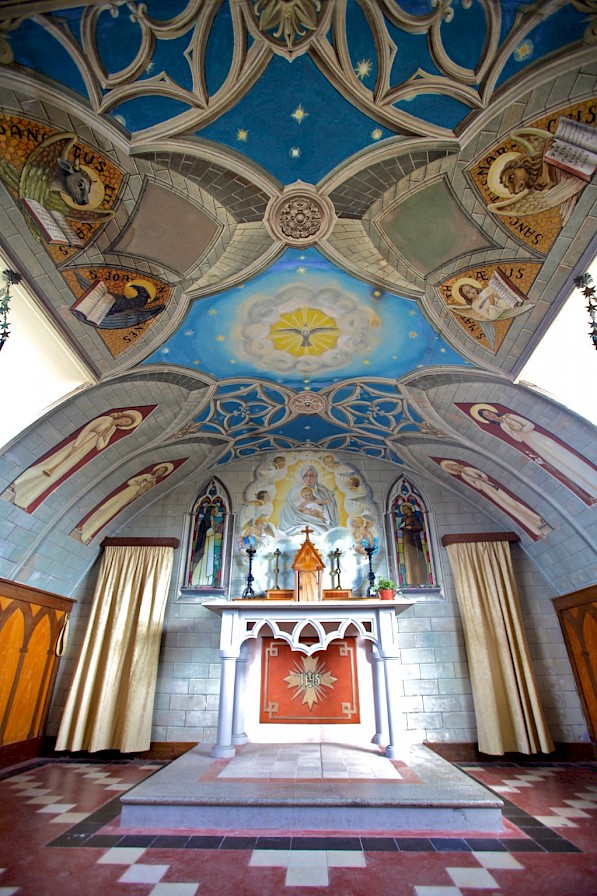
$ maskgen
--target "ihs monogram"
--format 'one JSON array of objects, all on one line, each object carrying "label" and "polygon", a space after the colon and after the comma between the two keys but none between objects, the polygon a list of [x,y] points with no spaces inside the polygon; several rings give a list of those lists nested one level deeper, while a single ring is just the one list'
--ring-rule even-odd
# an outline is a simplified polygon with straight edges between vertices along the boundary
[{"label": "ihs monogram", "polygon": [[296,664],[294,670],[284,679],[288,684],[289,689],[294,687],[295,691],[293,698],[302,694],[302,703],[308,705],[310,712],[313,705],[326,698],[325,688],[333,689],[333,683],[338,680],[325,668],[325,664],[317,657],[303,657]]}]

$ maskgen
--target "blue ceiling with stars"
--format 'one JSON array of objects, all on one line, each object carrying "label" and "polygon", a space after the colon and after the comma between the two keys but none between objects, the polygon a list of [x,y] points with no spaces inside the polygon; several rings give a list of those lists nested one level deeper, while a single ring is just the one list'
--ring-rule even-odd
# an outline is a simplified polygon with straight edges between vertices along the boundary
[{"label": "blue ceiling with stars", "polygon": [[[189,375],[210,388],[210,402],[193,416],[193,429],[231,441],[225,460],[263,450],[307,444],[349,449],[398,461],[390,435],[418,432],[422,421],[402,386],[418,371],[490,370],[511,377],[544,322],[532,290],[545,256],[531,237],[544,225],[526,217],[517,232],[497,206],[508,197],[498,176],[486,177],[493,145],[506,138],[491,122],[503,113],[503,99],[530,95],[542,66],[583,53],[589,27],[587,4],[552,0],[537,5],[517,0],[345,0],[156,0],[108,3],[36,0],[31,16],[9,0],[0,11],[0,53],[9,82],[28,94],[18,135],[43,123],[37,142],[65,139],[61,160],[84,162],[96,200],[70,200],[69,214],[79,228],[80,248],[46,247],[71,295],[57,294],[52,311],[103,377],[139,369]],[[24,136],[13,152],[8,142],[0,176],[19,199],[31,165]],[[498,272],[506,284],[511,304],[482,309],[477,298]],[[108,309],[87,318],[80,308],[84,290],[96,290],[98,281],[109,285]],[[536,133],[549,126],[536,111],[527,116]],[[590,125],[590,97],[575,117]],[[499,151],[515,155],[512,142]]]},{"label": "blue ceiling with stars", "polygon": [[[224,145],[248,157],[286,185],[298,179],[316,184],[349,157],[396,133],[356,108],[323,76],[314,59],[305,53],[291,59],[273,54],[256,83],[230,109],[192,133],[198,137]],[[13,41],[15,62],[42,73],[88,99],[85,82],[66,49],[61,49],[40,22],[24,21]],[[535,62],[576,39],[587,22],[582,10],[569,3],[549,17],[541,18],[503,67],[497,82],[499,86]],[[137,20],[125,8],[104,6],[98,13],[98,56],[106,72],[125,70],[132,63],[142,44]],[[452,16],[442,27],[442,39],[447,52],[458,66],[473,70],[480,60],[486,35],[486,14],[481,3],[464,4],[458,0],[450,5]],[[205,43],[202,75],[209,95],[215,94],[227,82],[236,38],[229,2],[218,3]],[[373,90],[380,69],[374,35],[364,10],[355,0],[348,0],[344,25],[347,50],[357,77],[368,90]],[[400,47],[392,62],[390,80],[393,85],[414,78],[421,69],[432,76],[440,74],[430,49],[427,31],[412,34],[387,20],[388,36]],[[190,107],[181,100],[148,94],[117,103],[109,114],[132,135],[175,117]],[[194,85],[187,55],[193,45],[188,30],[178,38],[156,42],[149,61],[140,74],[140,83],[161,73],[188,92]],[[395,105],[412,116],[451,131],[461,125],[471,111],[469,105],[438,91],[401,97]],[[181,14],[190,5],[183,0],[147,0],[147,16],[162,22]],[[500,0],[502,40],[514,24],[517,11],[527,5],[523,0]],[[74,39],[80,34],[83,7],[62,10],[58,1],[54,5]],[[431,0],[412,0],[399,4],[406,14],[423,19],[435,9]]]},{"label": "blue ceiling with stars", "polygon": [[[178,365],[199,370],[220,381],[232,376],[270,380],[297,389],[317,389],[353,377],[391,377],[398,379],[414,368],[450,364],[467,364],[428,322],[414,301],[380,291],[351,277],[323,258],[316,249],[301,250],[289,249],[269,269],[241,286],[217,295],[217,301],[205,299],[192,304],[183,324],[145,363],[152,364],[175,359]],[[323,337],[315,331],[323,308],[330,333],[335,337],[329,346],[317,344]],[[266,325],[259,327],[272,301],[277,312]],[[276,339],[279,309],[285,310],[285,325]],[[360,331],[357,339],[351,334],[357,314]],[[272,333],[279,358],[273,358],[270,344]],[[259,336],[269,337],[264,351],[260,350]],[[256,333],[246,337],[252,324]]]}]

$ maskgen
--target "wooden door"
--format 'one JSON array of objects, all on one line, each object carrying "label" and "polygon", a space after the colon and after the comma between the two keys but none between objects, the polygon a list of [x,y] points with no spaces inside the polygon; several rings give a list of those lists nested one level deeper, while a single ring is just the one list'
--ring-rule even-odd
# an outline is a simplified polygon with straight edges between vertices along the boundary
[{"label": "wooden door", "polygon": [[575,677],[592,744],[597,750],[597,586],[591,586],[579,591],[554,599],[553,603],[557,612]]},{"label": "wooden door", "polygon": [[60,653],[60,646],[73,602],[69,599],[0,579],[0,656],[2,660],[2,673],[0,677],[0,747],[39,738],[43,731]]}]

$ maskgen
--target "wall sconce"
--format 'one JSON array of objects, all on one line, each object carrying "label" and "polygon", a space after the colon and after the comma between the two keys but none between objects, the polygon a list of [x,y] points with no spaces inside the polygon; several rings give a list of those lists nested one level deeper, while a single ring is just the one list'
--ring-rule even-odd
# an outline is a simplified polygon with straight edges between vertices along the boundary
[{"label": "wall sconce", "polygon": [[21,275],[9,269],[5,269],[2,273],[4,281],[4,285],[0,293],[0,351],[10,335],[8,318],[10,295],[10,287],[19,283],[22,279]]},{"label": "wall sconce", "polygon": [[592,283],[592,278],[589,273],[585,273],[577,277],[574,280],[575,287],[579,289],[587,300],[587,309],[590,319],[590,330],[589,334],[595,348],[597,349],[597,305],[596,290]]}]

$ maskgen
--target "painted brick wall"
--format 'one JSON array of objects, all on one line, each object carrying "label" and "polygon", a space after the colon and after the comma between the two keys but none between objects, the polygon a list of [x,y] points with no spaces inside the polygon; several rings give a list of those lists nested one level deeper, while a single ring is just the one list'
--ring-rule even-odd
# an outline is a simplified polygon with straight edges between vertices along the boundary
[{"label": "painted brick wall", "polygon": [[[438,550],[445,599],[418,603],[397,618],[403,679],[404,742],[433,741],[474,742],[476,738],[474,709],[460,617],[445,550]],[[156,694],[152,735],[153,741],[214,742],[216,734],[220,668],[219,651],[219,617],[200,604],[178,601],[183,541],[178,552],[166,611]],[[513,545],[513,556],[526,630],[544,710],[554,741],[586,741],[587,733],[568,658],[551,599],[556,595],[535,565],[519,546]],[[118,534],[125,536],[184,536],[185,519],[206,478],[181,487],[137,517]],[[433,510],[437,534],[500,530],[497,524],[465,500],[427,480],[414,476],[413,481],[423,490]],[[49,722],[49,734],[55,734],[87,620],[97,569],[96,563],[73,596],[77,599],[68,651],[62,661]],[[383,510],[386,492],[396,477],[396,470],[376,460],[359,457],[358,466],[371,487],[378,510]],[[215,471],[231,493],[235,511],[239,510],[245,485],[253,478],[254,463],[245,460]],[[244,584],[243,571],[238,567],[232,579],[231,593],[240,593]],[[356,457],[348,455],[345,460],[355,464]]]}]

